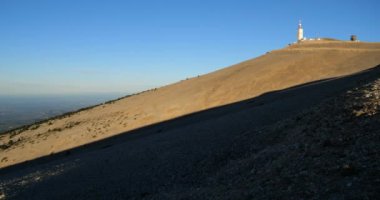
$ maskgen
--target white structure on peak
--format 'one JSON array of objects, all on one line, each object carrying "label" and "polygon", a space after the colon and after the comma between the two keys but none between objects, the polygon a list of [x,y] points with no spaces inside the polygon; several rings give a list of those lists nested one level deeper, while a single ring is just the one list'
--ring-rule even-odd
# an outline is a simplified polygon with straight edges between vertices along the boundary
[{"label": "white structure on peak", "polygon": [[[307,38],[304,36],[304,32],[303,27],[300,19],[299,22],[297,32],[297,41],[292,43],[293,44],[289,44],[289,45],[296,44],[301,42],[318,41],[322,40],[324,39],[319,37],[313,38]],[[355,40],[353,35],[351,38],[352,42],[353,41]]]},{"label": "white structure on peak", "polygon": [[303,32],[303,28],[301,22],[301,20],[300,20],[298,25],[297,40],[297,41],[301,41],[304,40]]}]

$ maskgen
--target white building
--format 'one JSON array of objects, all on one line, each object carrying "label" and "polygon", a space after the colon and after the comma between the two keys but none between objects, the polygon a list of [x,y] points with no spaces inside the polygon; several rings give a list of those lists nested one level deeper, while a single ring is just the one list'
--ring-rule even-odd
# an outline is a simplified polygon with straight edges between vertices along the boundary
[{"label": "white building", "polygon": [[318,41],[322,39],[318,37],[316,38],[308,38],[304,37],[304,32],[301,21],[300,19],[298,26],[297,37],[297,42],[306,41],[313,41],[318,40]]},{"label": "white building", "polygon": [[297,41],[301,41],[304,40],[303,32],[303,28],[301,22],[301,20],[300,20],[298,25],[297,40]]}]

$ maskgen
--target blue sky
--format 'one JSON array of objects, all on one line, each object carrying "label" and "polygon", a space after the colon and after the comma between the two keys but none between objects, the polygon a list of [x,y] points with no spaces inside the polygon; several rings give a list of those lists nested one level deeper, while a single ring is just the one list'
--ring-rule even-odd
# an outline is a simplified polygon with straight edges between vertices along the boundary
[{"label": "blue sky", "polygon": [[380,21],[378,17],[379,1],[375,0],[352,1],[348,0],[321,0],[317,1],[299,0],[258,1],[250,0],[127,0],[120,1],[112,0],[45,0],[0,0],[0,94],[64,94],[87,93],[130,93],[175,82],[190,77],[210,72],[260,55],[270,50],[281,48],[295,40],[298,20],[302,19],[306,37],[329,37],[347,40],[351,34],[356,34],[361,41],[380,41]]}]

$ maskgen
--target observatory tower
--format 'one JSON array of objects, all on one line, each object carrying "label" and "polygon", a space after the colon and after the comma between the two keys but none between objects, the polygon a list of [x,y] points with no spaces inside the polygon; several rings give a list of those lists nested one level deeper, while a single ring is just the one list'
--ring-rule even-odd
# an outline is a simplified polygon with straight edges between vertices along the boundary
[{"label": "observatory tower", "polygon": [[304,39],[303,32],[303,28],[301,22],[301,20],[300,20],[298,25],[297,40],[298,42],[303,40]]}]

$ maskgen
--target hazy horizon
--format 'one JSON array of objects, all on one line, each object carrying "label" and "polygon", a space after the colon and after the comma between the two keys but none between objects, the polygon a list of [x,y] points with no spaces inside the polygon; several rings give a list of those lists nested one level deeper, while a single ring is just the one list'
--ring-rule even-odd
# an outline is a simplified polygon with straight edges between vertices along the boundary
[{"label": "hazy horizon", "polygon": [[74,93],[18,93],[4,94],[0,94],[0,98],[9,98],[16,97],[14,98],[31,97],[48,97],[46,98],[55,97],[78,97],[89,96],[87,97],[94,96],[106,96],[117,97],[115,98],[126,96],[132,94],[130,93],[124,92],[126,93],[120,92],[90,92],[76,93],[72,92]]},{"label": "hazy horizon", "polygon": [[109,94],[75,94],[67,95],[63,94],[53,95],[4,95],[0,95],[0,133],[4,132],[11,129],[46,119],[72,111],[74,111],[86,107],[98,104],[127,95],[115,94],[107,93]]}]

